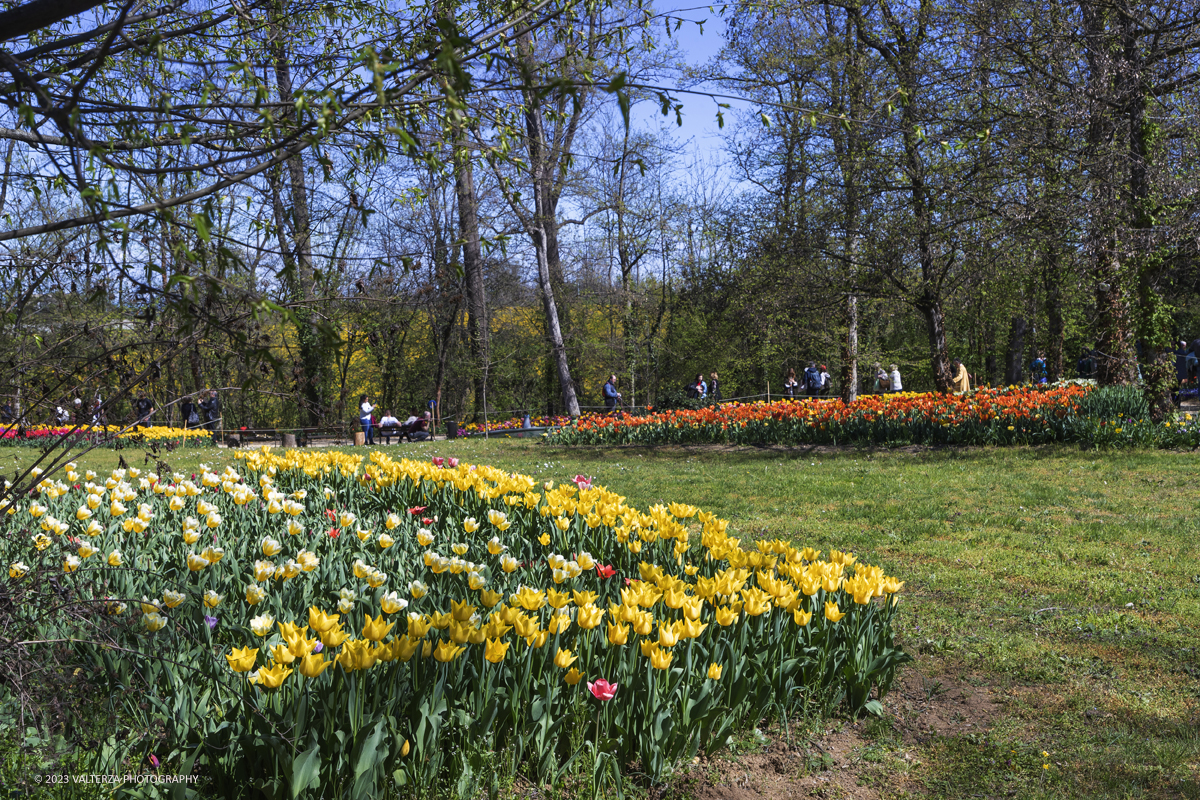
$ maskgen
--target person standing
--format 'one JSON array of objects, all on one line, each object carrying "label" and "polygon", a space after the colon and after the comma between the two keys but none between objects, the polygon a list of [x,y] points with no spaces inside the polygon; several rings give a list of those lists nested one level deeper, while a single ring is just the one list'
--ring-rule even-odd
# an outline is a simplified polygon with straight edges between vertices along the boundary
[{"label": "person standing", "polygon": [[891,392],[896,393],[903,391],[903,387],[899,370],[897,365],[893,363],[890,367],[889,384]]},{"label": "person standing", "polygon": [[86,415],[83,406],[82,399],[77,396],[72,401],[74,417],[74,424],[78,427],[84,427],[87,423]]},{"label": "person standing", "polygon": [[696,381],[697,399],[706,399],[708,392],[708,387],[702,374],[698,374],[696,377]]},{"label": "person standing", "polygon": [[1047,365],[1043,354],[1038,352],[1031,365],[1031,379],[1034,384],[1043,384],[1047,383]]},{"label": "person standing", "polygon": [[830,374],[827,369],[826,365],[822,364],[819,367],[822,384],[821,382],[821,395],[826,396],[830,395],[832,387],[832,379]]},{"label": "person standing", "polygon": [[150,425],[153,414],[155,410],[153,402],[144,391],[139,393],[137,398],[134,403],[134,408],[136,420],[136,427],[142,427]]},{"label": "person standing", "polygon": [[199,425],[200,421],[196,406],[191,395],[185,395],[182,399],[180,405],[180,411],[183,424],[183,427],[189,429]]},{"label": "person standing", "polygon": [[794,368],[789,368],[784,383],[784,397],[791,399],[795,399],[797,388],[799,387]]},{"label": "person standing", "polygon": [[718,373],[712,372],[710,376],[711,382],[709,386],[709,391],[715,401],[719,403],[723,400],[720,390]]},{"label": "person standing", "polygon": [[970,391],[970,384],[969,375],[965,366],[959,359],[955,359],[952,363],[952,368],[951,387],[953,392],[960,394],[965,393]]},{"label": "person standing", "polygon": [[107,414],[101,397],[97,395],[93,402],[92,411],[92,425],[97,426],[103,426],[107,425]]},{"label": "person standing", "polygon": [[364,393],[360,398],[360,411],[359,418],[365,438],[364,442],[366,446],[374,446],[372,420],[372,412],[374,407],[368,400],[368,396]]},{"label": "person standing", "polygon": [[214,389],[209,391],[208,398],[200,400],[199,407],[203,411],[204,419],[204,428],[212,432],[213,443],[219,443],[220,436],[221,406],[217,390]]},{"label": "person standing", "polygon": [[606,408],[606,414],[611,415],[615,413],[619,402],[623,396],[616,390],[617,378],[616,374],[611,374],[608,380],[603,387],[603,394],[604,404]]},{"label": "person standing", "polygon": [[61,404],[56,406],[54,418],[56,425],[60,427],[69,425],[70,421],[71,415],[67,408]]}]

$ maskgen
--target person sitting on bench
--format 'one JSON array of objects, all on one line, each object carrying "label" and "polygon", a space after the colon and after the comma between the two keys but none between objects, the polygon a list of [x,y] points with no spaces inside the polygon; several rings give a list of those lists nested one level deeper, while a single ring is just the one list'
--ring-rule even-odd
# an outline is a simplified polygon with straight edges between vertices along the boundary
[{"label": "person sitting on bench", "polygon": [[390,444],[390,438],[395,435],[399,440],[402,435],[401,424],[389,409],[379,422],[380,432],[385,440],[385,445]]}]

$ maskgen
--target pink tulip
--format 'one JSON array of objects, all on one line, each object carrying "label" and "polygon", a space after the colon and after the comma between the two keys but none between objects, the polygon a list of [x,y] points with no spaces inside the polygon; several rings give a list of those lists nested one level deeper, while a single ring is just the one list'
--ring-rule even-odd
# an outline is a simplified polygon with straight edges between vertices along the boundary
[{"label": "pink tulip", "polygon": [[451,468],[455,468],[459,465],[459,460],[453,457],[449,457],[446,461],[447,465]]},{"label": "pink tulip", "polygon": [[441,468],[443,467],[445,459],[442,457],[432,457],[432,462],[436,467]]},{"label": "pink tulip", "polygon": [[580,491],[587,490],[592,488],[591,480],[587,477],[581,474],[574,476],[573,481],[577,486]]},{"label": "pink tulip", "polygon": [[594,682],[588,682],[587,686],[589,691],[598,699],[602,701],[607,701],[612,699],[615,695],[618,684],[609,682],[603,679],[600,679]]}]

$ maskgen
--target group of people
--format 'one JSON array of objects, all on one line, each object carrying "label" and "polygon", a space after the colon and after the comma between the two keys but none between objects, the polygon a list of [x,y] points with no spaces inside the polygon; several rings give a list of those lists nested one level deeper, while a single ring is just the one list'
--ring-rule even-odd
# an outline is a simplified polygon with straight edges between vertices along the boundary
[{"label": "group of people", "polygon": [[832,378],[825,365],[810,361],[798,379],[795,368],[789,368],[784,383],[784,396],[788,398],[802,397],[818,397],[828,395],[832,388]]},{"label": "group of people", "polygon": [[[96,395],[89,405],[79,396],[57,403],[52,414],[52,424],[59,427],[101,427],[109,424],[109,410],[100,394]],[[219,428],[222,415],[221,402],[217,390],[213,389],[183,396],[180,401],[180,427],[214,430]],[[132,402],[132,425],[137,428],[152,426],[158,409],[154,401],[145,391],[140,391]],[[15,412],[10,401],[0,407],[0,423],[13,424],[26,424],[22,416]]]},{"label": "group of people", "polygon": [[880,363],[876,362],[873,366],[875,373],[873,389],[873,393],[877,394],[884,393],[895,393],[904,391],[902,380],[897,363],[890,364],[888,370],[884,370]]},{"label": "group of people", "polygon": [[370,402],[367,394],[360,396],[359,419],[364,435],[364,445],[375,446],[374,432],[377,427],[387,446],[391,444],[390,440],[393,436],[397,438],[397,443],[405,439],[409,441],[421,441],[431,438],[431,412],[427,411],[422,415],[413,412],[403,423],[389,411],[385,411],[382,418],[377,418],[375,414],[376,406]]},{"label": "group of people", "polygon": [[721,394],[718,373],[712,372],[709,377],[711,382],[706,381],[702,373],[697,375],[694,382],[690,384],[686,387],[687,396],[691,399],[711,399],[715,401],[720,402],[723,398]]}]

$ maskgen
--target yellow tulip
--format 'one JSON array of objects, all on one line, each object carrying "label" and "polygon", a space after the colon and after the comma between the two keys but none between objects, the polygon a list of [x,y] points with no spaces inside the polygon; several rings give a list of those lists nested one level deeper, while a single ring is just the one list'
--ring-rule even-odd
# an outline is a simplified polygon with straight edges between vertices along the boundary
[{"label": "yellow tulip", "polygon": [[349,633],[343,630],[339,623],[337,627],[320,631],[320,638],[324,647],[338,647],[349,638]]},{"label": "yellow tulip", "polygon": [[251,585],[247,587],[245,594],[245,599],[248,604],[255,605],[262,601],[266,596],[265,590],[256,585]]},{"label": "yellow tulip", "polygon": [[241,648],[234,648],[230,654],[226,655],[227,660],[232,670],[236,672],[248,672],[253,668],[258,652],[257,648],[252,649],[247,647]]},{"label": "yellow tulip", "polygon": [[420,639],[426,636],[432,625],[430,618],[424,615],[420,615],[413,613],[408,616],[407,632],[409,636],[414,639]]},{"label": "yellow tulip", "polygon": [[607,637],[610,644],[617,646],[623,645],[627,643],[629,634],[629,627],[624,624],[610,624],[607,627]]},{"label": "yellow tulip", "polygon": [[382,614],[374,619],[367,614],[364,626],[362,630],[362,634],[366,639],[377,642],[385,638],[394,626],[395,622],[385,624],[384,618]]},{"label": "yellow tulip", "polygon": [[714,662],[710,666],[707,673],[707,677],[712,680],[719,680],[723,670],[723,666]]},{"label": "yellow tulip", "polygon": [[812,614],[811,612],[807,612],[797,607],[793,612],[793,618],[796,624],[802,627],[808,625],[811,620]]},{"label": "yellow tulip", "polygon": [[480,526],[477,520],[472,517],[468,517],[463,522],[463,528],[468,533],[473,533],[478,530]]},{"label": "yellow tulip", "polygon": [[539,543],[547,547],[550,543],[550,537],[548,533],[543,533],[538,539]]},{"label": "yellow tulip", "polygon": [[273,646],[270,650],[271,658],[278,664],[290,664],[296,658],[295,654],[291,651],[287,645],[281,643]]},{"label": "yellow tulip", "polygon": [[318,609],[312,605],[309,610],[309,626],[320,634],[337,626],[340,615],[335,614],[328,615]]},{"label": "yellow tulip", "polygon": [[837,622],[845,616],[845,612],[841,612],[835,602],[827,601],[825,605],[825,617],[832,622]]},{"label": "yellow tulip", "polygon": [[583,673],[579,672],[576,668],[572,667],[564,676],[564,680],[568,685],[573,686],[577,685],[582,679],[584,677]]},{"label": "yellow tulip", "polygon": [[334,660],[348,671],[363,670],[368,669],[376,663],[377,657],[375,652],[368,642],[362,639],[349,641]]},{"label": "yellow tulip", "polygon": [[391,644],[391,655],[393,660],[398,660],[402,662],[409,662],[421,644],[421,640],[412,638],[407,636],[402,637],[396,637]]},{"label": "yellow tulip", "polygon": [[525,637],[528,646],[532,648],[541,648],[545,643],[549,633],[543,629],[529,636]]},{"label": "yellow tulip", "polygon": [[664,623],[660,623],[659,628],[659,638],[657,643],[660,647],[667,648],[672,647],[678,642],[679,638],[678,632],[673,625],[668,625]]},{"label": "yellow tulip", "polygon": [[590,630],[601,624],[606,613],[604,609],[603,609],[590,604],[579,607],[577,615],[577,623],[582,630]]},{"label": "yellow tulip", "polygon": [[470,605],[467,600],[459,601],[451,600],[451,615],[453,619],[460,622],[469,621],[476,610],[476,606]]},{"label": "yellow tulip", "polygon": [[210,562],[202,556],[190,552],[187,557],[187,565],[190,571],[196,572],[202,570],[210,565]]},{"label": "yellow tulip", "polygon": [[434,656],[437,661],[444,663],[452,661],[465,651],[464,647],[454,645],[445,640],[439,642],[434,652]]},{"label": "yellow tulip", "polygon": [[485,657],[489,662],[497,664],[504,660],[511,643],[507,642],[501,642],[496,639],[488,639],[485,645]]},{"label": "yellow tulip", "polygon": [[577,660],[577,656],[573,654],[568,650],[560,648],[557,652],[554,659],[555,665],[563,669],[567,669]]},{"label": "yellow tulip", "polygon": [[651,652],[649,657],[652,667],[663,670],[668,669],[673,659],[673,655],[670,651],[657,648]]},{"label": "yellow tulip", "polygon": [[484,589],[480,593],[480,599],[483,605],[487,608],[491,608],[498,604],[503,599],[503,595],[499,592],[495,592]]},{"label": "yellow tulip", "polygon": [[122,565],[122,556],[119,550],[114,550],[108,555],[107,562],[109,566],[118,567]]},{"label": "yellow tulip", "polygon": [[727,627],[735,623],[740,618],[740,613],[735,609],[729,606],[721,606],[716,609],[715,614],[715,618],[718,624],[724,627]]},{"label": "yellow tulip", "polygon": [[297,670],[304,676],[308,678],[316,678],[334,662],[325,659],[324,654],[310,654],[301,658],[297,666]]}]

